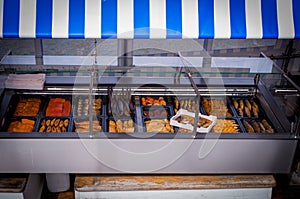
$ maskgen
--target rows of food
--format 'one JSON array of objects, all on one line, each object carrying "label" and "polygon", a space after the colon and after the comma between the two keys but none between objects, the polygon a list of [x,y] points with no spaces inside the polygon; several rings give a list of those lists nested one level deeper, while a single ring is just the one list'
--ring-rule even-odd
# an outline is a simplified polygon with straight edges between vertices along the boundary
[{"label": "rows of food", "polygon": [[7,131],[10,132],[32,132],[34,129],[35,124],[35,120],[23,118],[22,119],[13,121],[11,121],[8,127]]},{"label": "rows of food", "polygon": [[36,116],[40,110],[41,100],[40,98],[21,98],[17,104],[14,112],[13,116]]},{"label": "rows of food", "polygon": [[[181,98],[166,96],[143,96],[133,97],[127,93],[120,95],[114,95],[110,98],[96,97],[92,99],[91,112],[89,109],[89,99],[83,96],[77,97],[72,100],[72,96],[66,96],[58,97],[48,96],[36,97],[18,96],[17,103],[11,103],[8,116],[11,117],[5,120],[4,131],[15,132],[30,132],[34,131],[41,132],[90,132],[91,126],[93,132],[137,132],[135,125],[143,126],[145,132],[187,132],[186,130],[174,127],[170,125],[170,118],[175,115],[178,110],[182,108],[195,113],[197,103],[196,97],[179,97]],[[199,106],[202,113],[208,115],[214,115],[218,117],[217,124],[213,127],[213,132],[230,133],[246,132],[253,133],[273,133],[274,129],[266,117],[259,105],[258,100],[247,98],[230,98],[221,97],[217,98],[202,98]],[[178,122],[194,124],[194,120],[187,117],[181,117]],[[198,127],[204,127],[210,124],[200,118],[198,123]],[[89,122],[89,117],[90,111],[95,119],[90,126]],[[136,110],[141,110],[141,118],[136,118]],[[65,124],[72,122],[69,127]],[[111,110],[111,114],[105,110]],[[140,100],[137,104],[134,102]]]},{"label": "rows of food", "polygon": [[259,110],[260,110],[258,105],[254,100],[244,99],[238,99],[240,100],[233,99],[232,101],[233,105],[238,113],[239,116],[244,117],[259,117]]},{"label": "rows of food", "polygon": [[134,127],[135,125],[133,120],[131,119],[127,120],[123,120],[123,121],[119,119],[120,120],[115,121],[113,120],[109,120],[109,128],[108,132],[113,133],[133,133],[135,131],[135,127]]},{"label": "rows of food", "polygon": [[92,121],[92,125],[90,125],[90,123],[88,119],[84,120],[79,120],[75,119],[74,122],[74,131],[78,133],[85,133],[92,132],[96,133],[97,132],[101,132],[103,129],[100,121],[95,119],[93,120]]},{"label": "rows of food", "polygon": [[52,118],[42,119],[42,120],[40,124],[39,131],[37,132],[45,132],[49,133],[52,132],[67,132],[68,130],[69,123],[69,119],[67,118],[61,118],[55,117],[57,118]]},{"label": "rows of food", "polygon": [[[88,116],[89,114],[89,99],[87,98],[79,98],[75,103],[76,105],[75,112],[78,117]],[[99,116],[101,115],[102,105],[102,99],[100,98],[96,98],[98,99],[92,99],[92,115],[95,116]]]},{"label": "rows of food", "polygon": [[261,121],[252,120],[248,121],[245,119],[243,120],[243,124],[244,126],[246,131],[250,133],[274,133],[274,130],[270,124],[264,119]]},{"label": "rows of food", "polygon": [[[176,118],[176,120],[178,123],[185,124],[189,124],[194,125],[195,121],[195,118],[188,115],[181,115],[180,117]],[[207,128],[211,125],[212,121],[202,117],[199,117],[198,120],[197,124],[197,128],[203,127],[201,128]],[[182,128],[181,127],[177,130],[180,132],[191,132],[193,131],[188,129]]]}]

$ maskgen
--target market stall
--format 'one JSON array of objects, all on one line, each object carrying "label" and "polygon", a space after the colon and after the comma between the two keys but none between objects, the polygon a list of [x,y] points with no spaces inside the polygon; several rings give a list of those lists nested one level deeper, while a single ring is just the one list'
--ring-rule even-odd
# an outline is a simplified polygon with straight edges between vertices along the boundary
[{"label": "market stall", "polygon": [[[0,173],[178,173],[208,174],[241,173],[289,173],[290,171],[299,136],[299,116],[288,114],[284,106],[289,98],[299,102],[299,89],[275,63],[263,54],[259,57],[210,57],[203,49],[199,49],[200,56],[190,56],[182,52],[172,52],[177,56],[171,57],[135,56],[132,52],[132,38],[163,39],[176,38],[189,40],[193,39],[242,38],[300,38],[300,14],[294,11],[300,6],[300,1],[273,1],[269,0],[243,1],[177,1],[115,0],[97,1],[71,0],[67,1],[49,0],[45,1],[37,0],[20,1],[16,0],[0,0],[0,37],[5,38],[35,38],[36,56],[17,56],[9,53],[2,58],[0,67],[6,81],[2,90],[0,117],[1,124],[0,143],[1,157]],[[96,39],[93,51],[88,56],[43,56],[42,38],[87,38],[118,39],[118,57],[104,57],[97,54],[98,44]],[[180,109],[186,109],[195,115],[204,114],[197,117],[180,113]],[[298,118],[298,120],[291,122],[290,117]],[[207,119],[204,115],[217,117]],[[32,83],[35,77],[37,85]],[[190,125],[186,129],[183,125]]]}]

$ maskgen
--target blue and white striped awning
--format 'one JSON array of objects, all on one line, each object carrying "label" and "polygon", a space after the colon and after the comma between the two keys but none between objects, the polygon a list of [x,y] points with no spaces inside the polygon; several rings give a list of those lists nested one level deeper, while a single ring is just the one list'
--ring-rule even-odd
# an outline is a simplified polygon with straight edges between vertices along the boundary
[{"label": "blue and white striped awning", "polygon": [[0,38],[300,38],[300,0],[0,0]]}]

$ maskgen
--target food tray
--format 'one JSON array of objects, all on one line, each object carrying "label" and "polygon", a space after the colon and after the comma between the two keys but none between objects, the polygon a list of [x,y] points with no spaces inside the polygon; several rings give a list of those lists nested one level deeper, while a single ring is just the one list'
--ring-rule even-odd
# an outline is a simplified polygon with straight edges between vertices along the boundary
[{"label": "food tray", "polygon": [[[73,115],[76,117],[81,117],[88,116],[89,112],[88,105],[89,96],[79,96],[74,98],[73,99]],[[104,108],[105,100],[104,102],[105,98],[104,96],[95,96],[91,99],[94,101],[96,101],[97,104],[93,104],[95,105],[93,109],[94,113],[92,114],[97,117],[106,115],[105,114],[105,106]],[[86,108],[86,110],[84,110],[82,109]],[[99,107],[100,104],[100,109]],[[97,108],[95,107],[98,106]],[[99,100],[101,101],[98,101]]]},{"label": "food tray", "polygon": [[125,95],[121,95],[115,94],[117,95],[112,95],[112,96],[108,102],[107,107],[108,112],[108,116],[113,117],[119,118],[126,117],[133,117],[135,114],[135,109],[134,96]]},{"label": "food tray", "polygon": [[[73,126],[72,124],[73,129],[70,131],[77,132],[76,128],[77,129],[79,129],[77,125],[83,125],[84,127],[85,128],[81,128],[81,131],[77,133],[88,133],[90,132],[89,127],[89,118],[87,117],[82,117],[80,118],[76,117],[78,118],[73,118]],[[106,119],[102,117],[94,117],[93,120],[95,122],[94,125],[96,125],[94,132],[94,133],[101,132],[105,132],[106,130],[105,121]],[[101,128],[98,127],[100,126]]]},{"label": "food tray", "polygon": [[[174,111],[175,115],[179,109],[184,109],[190,112],[192,112],[196,110],[197,100],[195,96],[180,96],[178,97],[173,97],[173,101],[174,107],[173,105]],[[199,108],[201,113],[204,113],[203,108],[200,103]]]},{"label": "food tray", "polygon": [[218,118],[215,125],[212,129],[212,132],[217,133],[240,133],[244,132],[244,130],[238,119],[228,118]]},{"label": "food tray", "polygon": [[[110,133],[135,133],[137,129],[136,126],[136,122],[134,118],[128,117],[129,118],[125,118],[114,120],[116,119],[111,118],[107,120],[107,132]],[[114,122],[114,125],[121,129],[124,129],[119,132],[117,131],[115,127],[112,126],[112,122]],[[115,123],[119,120],[123,123],[117,124]],[[125,123],[129,121],[131,122],[126,124]]]},{"label": "food tray", "polygon": [[[175,131],[174,127],[170,124],[170,119],[168,118],[144,118],[143,120],[144,132],[149,133],[174,133]],[[147,129],[147,124],[145,123],[150,123],[151,126],[149,128],[151,129],[152,127],[152,130]]]},{"label": "food tray", "polygon": [[143,106],[142,111],[143,117],[150,118],[167,118],[171,116],[171,107],[167,106],[161,107],[163,106],[156,106],[146,107],[148,106],[144,107]]},{"label": "food tray", "polygon": [[44,107],[43,114],[41,115],[48,117],[60,117],[60,115],[51,115],[47,116],[46,113],[48,107],[51,99],[57,98],[61,98],[67,100],[69,100],[70,104],[70,110],[68,115],[62,115],[63,117],[67,117],[72,115],[72,96],[66,96],[54,95],[52,96],[47,96],[47,99]]},{"label": "food tray", "polygon": [[[23,117],[34,116],[34,117],[39,115],[45,100],[44,99],[43,97],[34,95],[13,95],[8,106],[7,110],[6,110],[8,117]],[[14,114],[16,110],[17,106],[21,99],[28,99],[30,98],[39,99],[41,103],[40,104],[39,106],[36,114],[18,115],[14,115]]]},{"label": "food tray", "polygon": [[[36,129],[38,121],[37,117],[12,117],[14,118],[10,118],[6,120],[4,118],[3,122],[4,124],[2,128],[4,133],[5,131],[13,133],[15,132],[11,131],[7,131],[10,129],[8,129],[10,124],[13,122],[20,121],[22,121],[22,119],[32,120],[36,122],[34,123],[32,131],[28,131],[31,132],[36,132]],[[17,132],[22,132],[27,133],[26,131],[14,131]]]},{"label": "food tray", "polygon": [[[69,132],[71,131],[70,127],[71,127],[72,122],[70,117],[42,117],[39,121],[37,132],[41,133],[45,132],[46,133],[64,133]],[[66,123],[67,120],[67,125]],[[43,126],[45,127],[42,127]]]},{"label": "food tray", "polygon": [[269,121],[266,119],[254,118],[256,119],[251,118],[253,119],[247,118],[248,119],[244,118],[245,119],[241,119],[241,123],[242,123],[246,133],[274,133],[275,131],[273,126],[270,121]]},{"label": "food tray", "polygon": [[[229,101],[231,101],[227,98],[223,97],[214,97],[208,98],[210,97],[206,97],[201,100],[201,106],[203,107],[204,113],[205,115],[209,115],[211,114],[216,116],[219,118],[226,118],[235,117],[235,115],[231,108],[230,109]],[[214,101],[211,101],[212,100]],[[221,107],[223,108],[220,108]]]},{"label": "food tray", "polygon": [[[191,112],[188,111],[184,109],[180,109],[175,116],[173,116],[170,120],[170,125],[189,130],[193,130],[194,129],[193,125],[188,123],[188,124],[179,123],[176,119],[182,116],[182,115],[186,115],[195,118],[195,113]],[[211,121],[211,124],[207,127],[206,128],[202,127],[197,127],[197,132],[202,133],[209,133],[214,125],[215,125],[217,118],[217,117],[212,115],[208,116],[206,115],[202,115],[200,112],[198,117],[207,119]]]},{"label": "food tray", "polygon": [[[242,118],[261,118],[265,117],[264,111],[263,110],[260,104],[257,99],[252,98],[248,97],[250,98],[243,97],[245,98],[237,98],[233,97],[235,98],[231,98],[231,104],[232,108],[237,116],[237,117]],[[245,108],[246,106],[247,108],[246,102],[247,100],[250,104],[249,106],[253,107],[253,102],[254,103],[255,103],[258,109],[258,113],[256,116],[254,113],[253,108],[250,111],[248,108],[250,116],[246,114],[246,109],[244,108],[242,112],[244,114],[242,115],[241,115],[239,110],[238,110],[240,107],[240,100],[242,100]],[[236,101],[238,105],[238,109],[235,107],[234,102]]]}]

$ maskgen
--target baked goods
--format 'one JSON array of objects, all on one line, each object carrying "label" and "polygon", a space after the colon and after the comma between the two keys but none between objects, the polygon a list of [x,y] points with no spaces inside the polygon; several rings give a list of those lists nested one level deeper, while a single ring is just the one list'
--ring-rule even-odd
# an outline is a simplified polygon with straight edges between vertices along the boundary
[{"label": "baked goods", "polygon": [[244,117],[258,117],[260,111],[258,106],[256,102],[252,100],[244,99],[241,99],[237,100],[233,100],[233,105],[237,111],[239,116]]},{"label": "baked goods", "polygon": [[111,133],[116,132],[121,133],[125,132],[129,133],[133,133],[135,129],[134,128],[134,123],[132,119],[128,120],[123,120],[125,121],[117,120],[116,122],[112,120],[109,121],[109,132]]},{"label": "baked goods", "polygon": [[7,131],[10,132],[32,132],[34,130],[35,120],[27,119],[24,118],[18,121],[13,121],[10,123]]},{"label": "baked goods", "polygon": [[204,99],[202,102],[202,104],[204,108],[207,115],[214,115],[220,117],[232,117],[232,115],[229,110],[227,106],[225,104],[224,100],[214,99]]},{"label": "baked goods", "polygon": [[152,97],[146,96],[148,97],[142,97],[141,99],[143,107],[144,106],[166,106],[167,104],[164,98],[162,97],[158,97],[157,99]]},{"label": "baked goods", "polygon": [[43,119],[40,124],[39,132],[48,132],[46,133],[55,132],[67,132],[68,127],[69,123],[69,119],[53,118],[49,119]]},{"label": "baked goods", "polygon": [[254,120],[246,121],[248,120],[243,120],[243,124],[245,128],[245,130],[249,133],[274,133],[274,129],[272,127],[267,121],[267,120],[264,119],[260,121]]},{"label": "baked goods", "polygon": [[41,103],[41,99],[39,98],[21,98],[18,103],[17,105],[14,113],[13,116],[36,116],[38,114],[40,107]]},{"label": "baked goods", "polygon": [[217,133],[238,133],[240,131],[239,126],[236,122],[235,120],[225,119],[218,119],[214,127],[213,126],[213,131]]},{"label": "baked goods", "polygon": [[48,104],[48,106],[46,110],[46,116],[68,116],[70,115],[71,107],[71,102],[68,100],[64,98],[51,98]]},{"label": "baked goods", "polygon": [[151,120],[147,120],[143,123],[145,123],[146,130],[147,132],[151,132],[168,133],[174,133],[174,129],[173,128],[170,124],[169,120],[167,119],[153,119]]},{"label": "baked goods", "polygon": [[[90,122],[88,121],[80,121],[74,120],[75,128],[75,132],[80,133],[85,133],[90,132]],[[92,123],[92,131],[95,132],[100,132],[102,131],[102,127],[98,120],[93,120]]]},{"label": "baked goods", "polygon": [[[182,115],[176,119],[179,123],[185,124],[189,124],[194,125],[194,117],[193,117],[186,115]],[[209,126],[212,122],[212,121],[205,118],[200,118],[199,116],[197,127],[198,128],[202,127],[205,128],[209,127]],[[183,128],[179,128],[178,132],[194,132],[191,130]]]},{"label": "baked goods", "polygon": [[[87,116],[89,115],[89,99],[87,99],[79,98],[76,105],[77,105],[76,113],[78,117]],[[98,98],[99,99],[92,99],[92,114],[95,116],[99,116],[102,106],[102,99]]]},{"label": "baked goods", "polygon": [[196,100],[192,99],[181,99],[180,101],[176,98],[174,98],[174,110],[176,114],[180,107],[181,108],[187,110],[191,112],[195,112],[196,108]]},{"label": "baked goods", "polygon": [[[186,115],[182,115],[176,119],[179,123],[188,124],[194,125],[194,117],[193,117]],[[212,122],[212,121],[205,118],[203,118],[199,117],[197,126],[200,127],[207,128]]]}]

